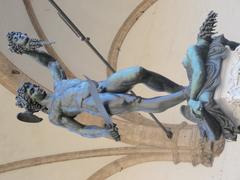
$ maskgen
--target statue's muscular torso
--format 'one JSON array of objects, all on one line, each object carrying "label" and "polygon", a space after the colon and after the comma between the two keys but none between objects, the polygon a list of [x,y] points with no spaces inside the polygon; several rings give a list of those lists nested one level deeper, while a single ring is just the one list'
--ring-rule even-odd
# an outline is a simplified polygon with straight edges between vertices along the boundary
[{"label": "statue's muscular torso", "polygon": [[[52,95],[52,102],[49,108],[50,117],[49,115],[50,120],[54,122],[58,121],[59,116],[73,117],[83,112],[89,113],[93,115],[101,116],[101,112],[99,112],[95,104],[94,99],[90,94],[89,86],[89,82],[85,80],[76,79],[66,80],[60,80],[55,83],[54,93]],[[117,114],[122,112],[127,110],[121,106],[124,104],[134,102],[137,98],[137,97],[122,93],[103,92],[98,94],[104,105],[108,106],[111,110],[109,113]],[[97,87],[98,83],[95,82]]]},{"label": "statue's muscular torso", "polygon": [[82,104],[83,104],[83,100],[87,98],[90,95],[89,90],[89,85],[87,81],[78,79],[74,79],[68,80],[70,79],[66,80],[62,80],[58,81],[55,83],[54,92],[52,95],[52,104],[50,108],[50,112],[54,109],[55,112],[57,106],[58,110],[59,108],[58,112],[60,112],[64,115],[69,116],[75,116],[83,111]]}]

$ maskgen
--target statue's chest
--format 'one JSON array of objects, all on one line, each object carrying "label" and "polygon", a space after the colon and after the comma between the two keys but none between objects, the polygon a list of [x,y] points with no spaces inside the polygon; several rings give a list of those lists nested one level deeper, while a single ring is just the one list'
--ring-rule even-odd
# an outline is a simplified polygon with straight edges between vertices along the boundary
[{"label": "statue's chest", "polygon": [[68,89],[67,89],[60,94],[59,97],[61,100],[61,106],[77,106],[78,104],[78,102],[80,102],[82,98],[82,93],[81,88],[70,88]]},{"label": "statue's chest", "polygon": [[80,97],[79,98],[79,94],[76,90],[78,89],[68,89],[63,93],[59,94],[56,96],[54,97],[58,100],[57,101],[59,100],[59,104],[58,105],[60,110],[64,115],[69,116],[74,116],[78,114],[82,111],[81,105],[82,101]]}]

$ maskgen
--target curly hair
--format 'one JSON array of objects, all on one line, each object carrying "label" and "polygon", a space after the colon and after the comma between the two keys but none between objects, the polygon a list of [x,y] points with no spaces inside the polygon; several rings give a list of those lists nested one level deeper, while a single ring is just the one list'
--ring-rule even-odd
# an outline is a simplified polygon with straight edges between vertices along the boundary
[{"label": "curly hair", "polygon": [[[10,51],[18,54],[23,54],[23,52],[25,52],[27,50],[25,46],[19,45],[13,42],[13,37],[16,33],[17,34],[22,32],[10,32],[7,34],[8,42],[9,42],[8,46]],[[27,35],[26,33],[25,35]]]},{"label": "curly hair", "polygon": [[27,96],[27,88],[33,83],[27,82],[25,83],[17,90],[16,101],[16,106],[21,107],[19,108],[24,108],[28,111],[33,113],[36,112],[41,111],[45,108],[37,102],[32,100],[29,96],[28,94]]},{"label": "curly hair", "polygon": [[217,22],[217,18],[216,20],[217,15],[218,14],[213,11],[209,11],[211,12],[209,13],[207,18],[206,19],[203,23],[201,27],[200,26],[200,31],[198,35],[198,38],[208,40],[206,41],[211,41],[212,39],[212,35],[216,34],[218,32],[214,32],[215,30],[216,25],[215,25]]},{"label": "curly hair", "polygon": [[[50,42],[36,39],[32,38],[29,38],[27,34],[26,33],[18,32],[9,32],[7,35],[8,42],[9,42],[8,46],[10,51],[14,53],[21,54],[25,53],[23,52],[34,50],[41,47],[45,45],[48,45],[53,43],[55,42]],[[27,36],[27,40],[26,40],[25,44],[21,45],[14,43],[13,38],[14,34],[15,35],[18,34],[19,34]]]}]

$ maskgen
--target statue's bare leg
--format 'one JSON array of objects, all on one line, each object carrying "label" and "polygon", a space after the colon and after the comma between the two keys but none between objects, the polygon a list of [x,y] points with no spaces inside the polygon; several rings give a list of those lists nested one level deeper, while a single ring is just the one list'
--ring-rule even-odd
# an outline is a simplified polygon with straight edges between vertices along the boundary
[{"label": "statue's bare leg", "polygon": [[168,95],[151,98],[143,98],[141,102],[140,103],[136,103],[136,105],[133,104],[133,105],[129,107],[130,111],[142,111],[150,113],[160,113],[182,102],[188,98],[188,90],[186,89],[184,89],[179,91]]},{"label": "statue's bare leg", "polygon": [[[133,95],[117,93],[99,93],[99,95],[109,114],[113,115],[122,113],[127,112],[141,111],[153,113],[159,113],[164,111],[180,103],[185,100],[188,96],[187,88],[182,90],[165,96],[160,96],[152,98],[142,98],[139,101],[139,97],[133,96]],[[83,107],[84,108],[89,110],[96,115],[100,115],[99,114],[93,98],[91,96],[84,100]]]},{"label": "statue's bare leg", "polygon": [[139,83],[143,83],[144,84],[150,88],[157,91],[169,92],[170,93],[176,92],[184,88],[180,85],[161,75],[151,71],[147,70],[142,67],[136,66],[137,67],[132,67],[120,70],[113,74],[105,80],[100,82],[98,87],[104,91],[111,92],[119,92],[121,93],[129,91],[133,86]]}]

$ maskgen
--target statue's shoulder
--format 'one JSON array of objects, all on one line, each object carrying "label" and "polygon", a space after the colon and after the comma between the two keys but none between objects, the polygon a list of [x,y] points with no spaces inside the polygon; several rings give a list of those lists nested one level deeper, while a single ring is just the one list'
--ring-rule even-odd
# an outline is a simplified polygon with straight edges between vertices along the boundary
[{"label": "statue's shoulder", "polygon": [[76,86],[84,83],[86,81],[79,79],[63,79],[65,80],[60,80],[55,82],[54,87],[54,91],[57,92],[55,91],[60,91],[68,89],[68,88]]},{"label": "statue's shoulder", "polygon": [[191,55],[195,54],[198,49],[199,48],[195,45],[190,45],[187,50],[187,55],[189,56],[193,56]]}]

